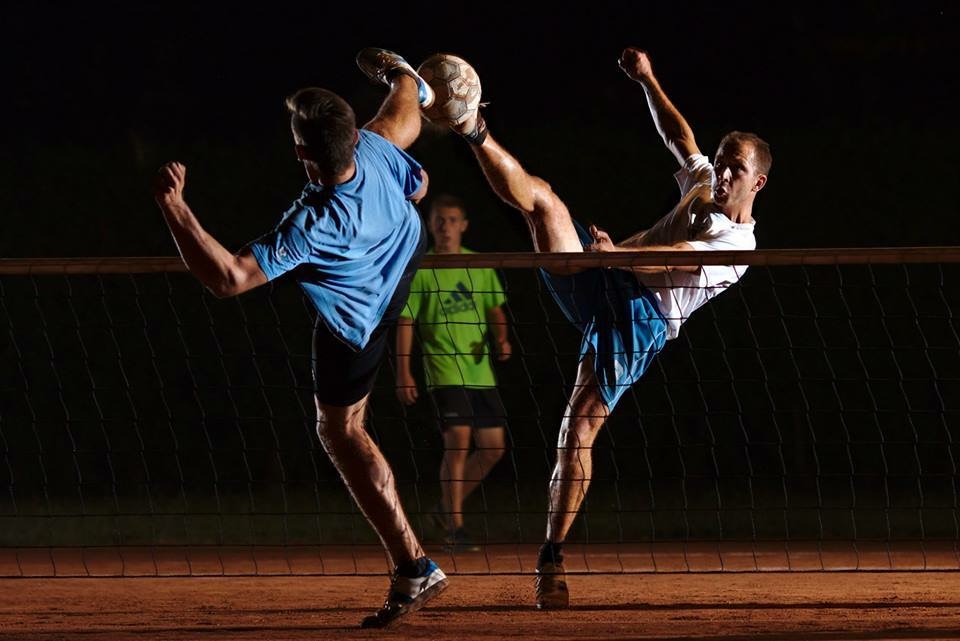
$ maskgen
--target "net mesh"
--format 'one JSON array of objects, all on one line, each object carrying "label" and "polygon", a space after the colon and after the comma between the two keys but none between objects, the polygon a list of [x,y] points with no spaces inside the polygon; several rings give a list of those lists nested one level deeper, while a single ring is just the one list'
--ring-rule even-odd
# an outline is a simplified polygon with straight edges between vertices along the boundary
[{"label": "net mesh", "polygon": [[[497,254],[427,257],[427,267],[498,267],[505,292],[514,358],[496,368],[508,419],[506,455],[464,505],[465,521],[485,544],[479,554],[451,556],[446,567],[461,572],[531,572],[535,546],[543,537],[547,487],[560,423],[576,370],[580,337],[562,316],[533,267],[706,261],[754,265],[740,283],[696,313],[622,400],[595,443],[592,486],[568,541],[587,571],[960,569],[957,420],[960,413],[960,337],[953,311],[960,303],[960,270],[954,250],[934,248],[911,250],[815,250],[724,255],[565,255]],[[280,281],[235,299],[215,300],[174,259],[5,260],[0,267],[3,379],[0,412],[0,575],[317,574],[381,573],[387,570],[379,542],[355,506],[316,438],[309,360],[314,311],[293,282]],[[441,492],[437,475],[443,447],[426,401],[407,408],[396,401],[391,353],[371,397],[368,426],[394,470],[404,506],[430,551],[442,536],[429,523]],[[414,358],[415,377],[423,384],[418,358]]]}]

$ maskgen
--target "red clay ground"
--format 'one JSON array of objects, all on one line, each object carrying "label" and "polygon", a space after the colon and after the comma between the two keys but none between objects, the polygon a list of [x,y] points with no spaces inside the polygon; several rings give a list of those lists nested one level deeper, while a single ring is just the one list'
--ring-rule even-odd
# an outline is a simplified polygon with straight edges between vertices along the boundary
[{"label": "red clay ground", "polygon": [[[189,551],[192,571],[211,575],[108,578],[9,578],[0,580],[0,639],[145,639],[277,639],[507,639],[663,639],[730,640],[744,638],[770,640],[960,639],[960,575],[957,562],[953,549],[929,550],[918,558],[903,550],[860,551],[859,556],[849,557],[841,550],[791,549],[793,569],[814,569],[822,560],[829,569],[843,569],[852,557],[864,567],[913,567],[918,559],[942,571],[782,572],[774,562],[757,568],[757,559],[777,559],[772,550],[758,556],[755,549],[688,547],[685,556],[678,547],[658,546],[651,550],[568,550],[568,568],[581,573],[589,562],[592,574],[574,574],[570,579],[573,608],[560,612],[539,612],[532,608],[532,577],[527,562],[532,549],[514,547],[458,557],[450,589],[425,609],[387,631],[361,631],[355,626],[382,601],[387,578],[363,573],[383,571],[383,559],[372,550],[362,556],[321,551],[326,571],[361,572],[354,576],[289,576],[290,570],[309,571],[319,558],[284,549],[282,557],[257,550],[257,571],[282,573],[274,576],[229,576],[252,567],[237,550]],[[124,551],[124,567],[106,561],[121,556],[118,551],[87,551],[84,556],[91,574],[123,568],[130,574],[175,574],[185,564],[159,555]],[[44,562],[20,551],[19,575],[43,574]],[[78,553],[60,550],[52,554],[62,574],[77,568]],[[656,560],[663,574],[609,574],[616,568],[634,569]],[[0,555],[0,572],[10,575],[10,550]],[[444,567],[452,569],[454,560],[437,555]],[[728,572],[713,573],[723,558]]]}]

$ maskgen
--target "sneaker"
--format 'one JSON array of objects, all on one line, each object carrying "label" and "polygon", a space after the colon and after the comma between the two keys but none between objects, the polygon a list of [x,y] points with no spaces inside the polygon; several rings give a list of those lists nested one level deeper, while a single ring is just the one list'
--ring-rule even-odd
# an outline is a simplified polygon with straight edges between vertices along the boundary
[{"label": "sneaker", "polygon": [[552,563],[548,562],[537,568],[537,576],[535,582],[536,604],[537,609],[560,609],[567,608],[569,604],[569,594],[562,563]]},{"label": "sneaker", "polygon": [[394,573],[384,605],[373,615],[366,617],[361,624],[361,628],[383,628],[388,626],[404,615],[420,609],[429,601],[444,591],[448,585],[448,580],[446,576],[434,562],[428,559],[428,567],[423,576],[412,578],[400,576]]},{"label": "sneaker", "polygon": [[469,535],[462,527],[449,532],[446,538],[442,549],[446,552],[454,553],[461,552],[476,552],[480,551],[480,547]]},{"label": "sneaker", "polygon": [[410,76],[418,83],[419,97],[420,108],[426,108],[432,105],[435,98],[433,90],[401,56],[393,52],[383,49],[369,47],[360,51],[356,57],[356,62],[360,69],[372,80],[388,85],[394,73],[400,73]]}]

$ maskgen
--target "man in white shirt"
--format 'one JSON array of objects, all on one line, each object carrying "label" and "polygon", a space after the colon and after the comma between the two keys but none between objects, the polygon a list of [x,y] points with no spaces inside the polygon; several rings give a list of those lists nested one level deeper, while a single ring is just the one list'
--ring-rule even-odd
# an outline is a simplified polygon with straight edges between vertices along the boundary
[{"label": "man in white shirt", "polygon": [[[691,313],[739,279],[747,267],[729,266],[692,266],[634,267],[623,270],[591,269],[543,270],[544,280],[564,314],[583,334],[578,375],[558,437],[557,461],[549,484],[549,508],[545,542],[537,556],[536,603],[539,609],[566,608],[569,598],[560,549],[588,489],[592,467],[591,450],[595,437],[624,391],[640,377],[668,339],[676,337],[681,324]],[[607,233],[592,225],[589,232],[572,220],[567,207],[544,180],[531,175],[491,137],[480,113],[458,125],[450,125],[469,142],[494,192],[525,216],[537,252],[628,251],[691,251],[755,249],[753,206],[756,195],[766,183],[771,161],[769,145],[754,134],[732,132],[722,139],[713,164],[700,152],[690,126],[666,96],[655,77],[647,53],[634,48],[625,49],[618,63],[624,72],[643,87],[652,118],[662,138],[681,166],[676,175],[682,194],[677,207],[651,227],[615,245]]]}]

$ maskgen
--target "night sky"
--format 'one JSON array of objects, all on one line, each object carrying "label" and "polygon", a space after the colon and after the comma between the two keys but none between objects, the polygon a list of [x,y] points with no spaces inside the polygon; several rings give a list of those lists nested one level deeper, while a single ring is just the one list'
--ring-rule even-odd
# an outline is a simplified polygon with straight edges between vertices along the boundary
[{"label": "night sky", "polygon": [[[491,130],[531,171],[548,179],[578,218],[605,226],[618,237],[649,225],[675,202],[674,163],[652,127],[641,91],[614,64],[621,49],[629,43],[649,50],[663,87],[693,127],[702,150],[711,154],[723,132],[734,128],[757,132],[772,144],[775,165],[755,212],[760,247],[924,245],[958,244],[957,176],[960,13],[955,2],[853,2],[838,8],[820,3],[795,9],[776,3],[607,3],[554,4],[548,11],[494,3],[438,4],[429,10],[361,3],[259,4],[255,10],[224,4],[98,3],[67,8],[49,3],[6,5],[2,19],[3,123],[0,169],[4,234],[0,235],[0,256],[170,255],[176,251],[150,195],[150,182],[159,164],[175,158],[188,164],[187,198],[208,230],[232,249],[270,229],[306,181],[292,154],[282,98],[301,86],[320,85],[337,91],[353,105],[362,121],[372,116],[385,90],[368,82],[352,61],[364,45],[395,49],[415,64],[434,51],[451,51],[469,59],[481,75]],[[432,189],[465,197],[474,221],[467,243],[479,250],[528,251],[529,242],[517,216],[492,196],[462,141],[429,129],[411,150],[432,175]]]}]

